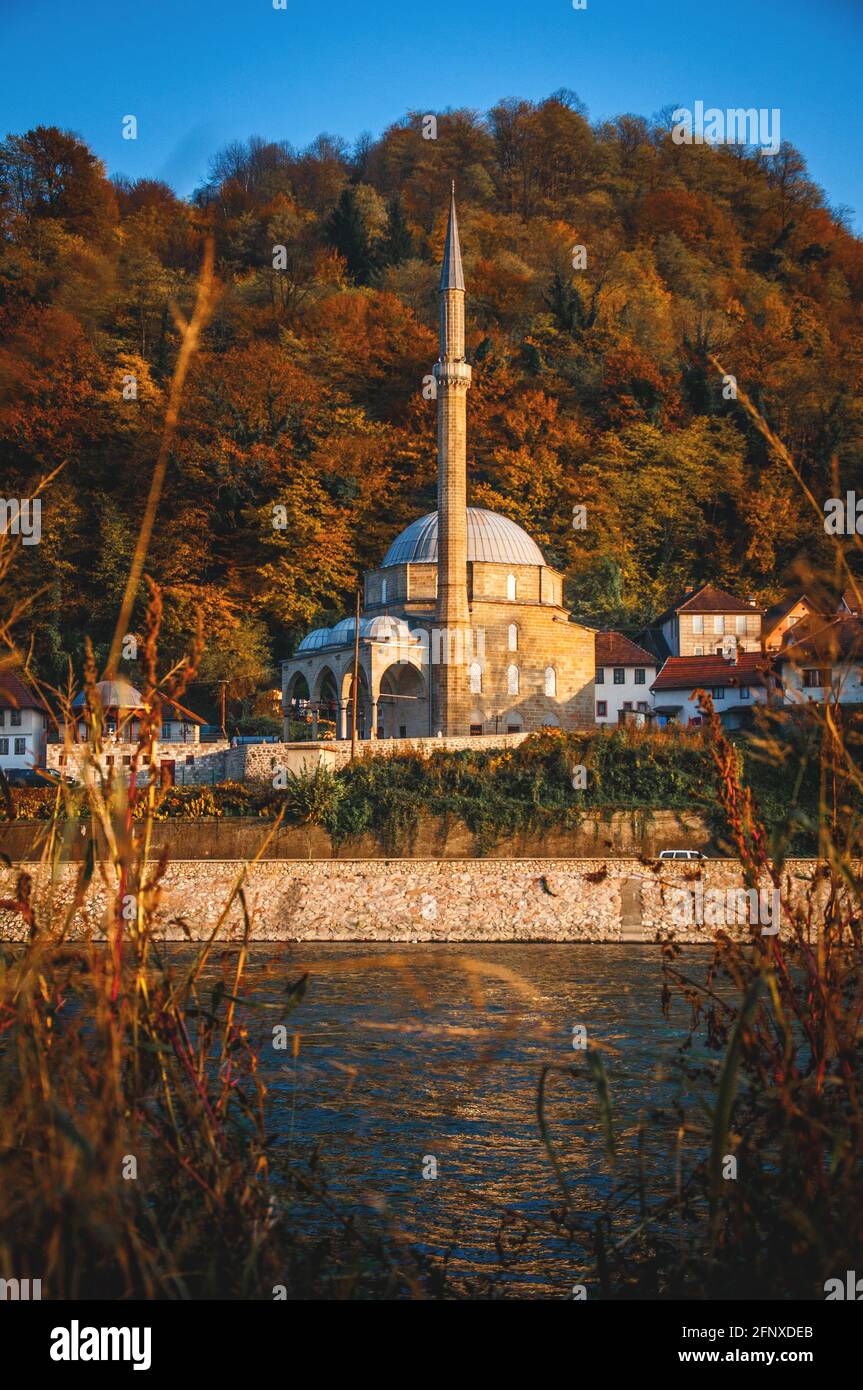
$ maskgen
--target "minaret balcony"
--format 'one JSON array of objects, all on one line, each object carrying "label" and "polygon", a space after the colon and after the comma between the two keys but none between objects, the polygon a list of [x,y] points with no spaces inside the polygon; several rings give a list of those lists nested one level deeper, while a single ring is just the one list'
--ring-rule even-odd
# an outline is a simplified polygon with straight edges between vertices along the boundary
[{"label": "minaret balcony", "polygon": [[473,369],[464,359],[444,359],[436,362],[433,367],[433,374],[439,385],[448,386],[459,386],[470,387]]}]

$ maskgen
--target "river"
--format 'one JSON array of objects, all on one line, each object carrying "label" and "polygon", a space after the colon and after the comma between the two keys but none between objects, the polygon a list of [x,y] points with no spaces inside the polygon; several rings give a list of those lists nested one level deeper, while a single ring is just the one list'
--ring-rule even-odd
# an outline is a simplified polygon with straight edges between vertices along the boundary
[{"label": "river", "polygon": [[[474,1297],[499,1293],[568,1298],[583,1277],[597,1213],[611,1182],[602,1112],[579,1033],[601,1052],[608,1080],[617,1170],[634,1171],[641,1120],[643,1160],[652,1198],[670,1192],[675,1167],[674,1058],[686,1034],[689,1010],[678,998],[666,1023],[660,1011],[661,957],[656,946],[586,945],[400,946],[308,943],[287,948],[254,948],[247,985],[264,1010],[263,1066],[272,1105],[275,1171],[287,1161],[306,1166],[311,1156],[338,1207],[406,1238],[446,1271],[453,1292]],[[550,1136],[569,1195],[568,1208],[539,1130],[536,1088],[544,1065],[565,1067],[547,1077],[545,1110]],[[289,1012],[284,987],[308,967],[311,977],[305,998]],[[689,973],[703,978],[710,948],[689,947],[682,958]],[[288,1028],[288,1049],[275,1047],[270,1026]],[[570,1229],[560,1219],[569,1209]]]}]

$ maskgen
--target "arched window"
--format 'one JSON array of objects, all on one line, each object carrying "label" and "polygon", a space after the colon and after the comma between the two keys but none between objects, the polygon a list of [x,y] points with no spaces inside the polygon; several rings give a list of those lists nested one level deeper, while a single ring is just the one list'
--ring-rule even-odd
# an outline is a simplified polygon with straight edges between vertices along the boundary
[{"label": "arched window", "polygon": [[508,626],[508,651],[518,651],[518,625],[513,623]]},{"label": "arched window", "polygon": [[381,594],[380,598],[381,604],[385,604],[387,600],[388,583],[386,578],[381,579]]},{"label": "arched window", "polygon": [[517,584],[516,577],[512,574],[507,575],[507,599],[512,601],[516,599],[517,595]]},{"label": "arched window", "polygon": [[507,693],[513,695],[519,693],[519,671],[518,667],[514,665],[510,665],[507,669]]},{"label": "arched window", "polygon": [[544,690],[547,697],[556,697],[556,672],[554,667],[549,667],[545,669],[544,684]]},{"label": "arched window", "polygon": [[471,693],[475,694],[482,693],[482,668],[480,662],[473,662],[469,667],[469,688]]}]

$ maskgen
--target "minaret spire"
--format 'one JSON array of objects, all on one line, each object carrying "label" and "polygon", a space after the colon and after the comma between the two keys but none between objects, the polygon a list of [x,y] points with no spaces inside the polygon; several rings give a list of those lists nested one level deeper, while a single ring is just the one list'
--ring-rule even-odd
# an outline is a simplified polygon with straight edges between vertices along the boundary
[{"label": "minaret spire", "polygon": [[453,179],[451,189],[451,200],[446,240],[440,280],[440,290],[455,289],[465,291],[455,200],[455,183]]},{"label": "minaret spire", "polygon": [[470,714],[464,653],[469,651],[470,614],[467,580],[467,518],[466,399],[471,380],[471,369],[465,358],[465,289],[453,181],[440,284],[440,357],[433,370],[437,382],[438,432],[438,582],[436,622],[448,635],[443,638],[442,648],[448,655],[435,671],[433,685],[437,699],[432,721],[446,736],[467,734]]}]

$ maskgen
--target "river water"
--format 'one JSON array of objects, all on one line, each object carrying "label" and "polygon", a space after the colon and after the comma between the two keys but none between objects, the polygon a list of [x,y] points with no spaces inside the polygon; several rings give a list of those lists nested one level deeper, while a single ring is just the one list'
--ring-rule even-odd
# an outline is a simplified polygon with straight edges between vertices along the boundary
[{"label": "river water", "polygon": [[[287,1051],[265,1041],[262,1064],[270,1092],[275,1164],[313,1162],[336,1205],[407,1238],[439,1267],[445,1262],[451,1289],[461,1294],[571,1297],[587,1266],[592,1227],[612,1181],[603,1116],[578,1029],[602,1055],[607,1076],[618,1173],[634,1169],[639,1142],[651,1197],[667,1195],[674,1180],[676,1123],[672,1104],[679,1090],[673,1061],[687,1032],[688,1008],[678,998],[666,1023],[660,1011],[661,957],[655,946],[529,944],[397,946],[337,943],[254,949],[247,984],[264,1009],[264,1037],[281,1024],[289,1030]],[[568,1197],[568,1206],[540,1133],[537,1110],[538,1085],[543,1066],[566,1068],[548,1074],[544,1114]],[[688,947],[681,961],[690,975],[702,978],[711,953],[708,947]],[[310,970],[308,993],[291,1011],[286,1003],[285,984]]]}]

